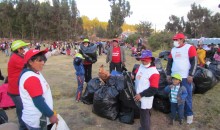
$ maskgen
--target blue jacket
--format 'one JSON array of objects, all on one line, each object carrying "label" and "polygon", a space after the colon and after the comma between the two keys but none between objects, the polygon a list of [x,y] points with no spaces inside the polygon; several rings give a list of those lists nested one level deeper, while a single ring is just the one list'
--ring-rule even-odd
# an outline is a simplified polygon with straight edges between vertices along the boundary
[{"label": "blue jacket", "polygon": [[84,67],[82,61],[82,59],[78,57],[75,57],[73,63],[76,73],[77,76],[84,75],[85,73]]},{"label": "blue jacket", "polygon": [[[185,102],[185,100],[188,94],[186,88],[184,86],[180,85],[180,87],[178,91],[177,97],[177,101],[178,105],[184,104]],[[164,93],[169,93],[169,98],[171,98],[171,94],[170,96],[171,90],[170,85],[166,86],[164,90],[166,92]]]}]

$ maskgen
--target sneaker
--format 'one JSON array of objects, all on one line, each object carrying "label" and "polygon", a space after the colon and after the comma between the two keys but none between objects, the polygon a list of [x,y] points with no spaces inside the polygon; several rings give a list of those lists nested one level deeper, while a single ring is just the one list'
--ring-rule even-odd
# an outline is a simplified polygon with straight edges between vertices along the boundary
[{"label": "sneaker", "polygon": [[180,119],[179,122],[180,125],[184,124],[183,123],[183,119]]},{"label": "sneaker", "polygon": [[175,120],[173,119],[171,119],[169,124],[172,125],[174,125]]},{"label": "sneaker", "polygon": [[192,124],[193,122],[193,115],[191,116],[187,116],[187,124]]},{"label": "sneaker", "polygon": [[75,100],[77,104],[79,101],[79,100]]}]

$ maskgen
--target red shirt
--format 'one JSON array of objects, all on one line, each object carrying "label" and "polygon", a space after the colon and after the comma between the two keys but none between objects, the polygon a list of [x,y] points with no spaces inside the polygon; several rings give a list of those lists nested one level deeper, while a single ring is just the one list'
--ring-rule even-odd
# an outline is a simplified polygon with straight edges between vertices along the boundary
[{"label": "red shirt", "polygon": [[16,95],[19,95],[19,91],[18,80],[21,72],[24,66],[24,60],[22,56],[18,56],[20,55],[14,53],[14,55],[13,53],[8,63],[8,93]]},{"label": "red shirt", "polygon": [[120,63],[121,61],[121,56],[120,47],[113,47],[112,56],[112,62],[115,63]]}]

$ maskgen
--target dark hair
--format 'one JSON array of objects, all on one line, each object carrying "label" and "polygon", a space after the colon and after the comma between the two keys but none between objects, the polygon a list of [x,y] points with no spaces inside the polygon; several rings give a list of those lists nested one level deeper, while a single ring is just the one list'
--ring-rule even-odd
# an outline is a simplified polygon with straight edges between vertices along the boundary
[{"label": "dark hair", "polygon": [[44,53],[41,52],[31,57],[25,65],[24,68],[30,67],[31,69],[31,64],[30,66],[29,61],[33,61],[32,62],[38,59],[43,61],[46,62],[47,60],[47,59]]},{"label": "dark hair", "polygon": [[17,54],[18,52],[17,48],[16,50],[12,51],[11,49],[12,52]]}]

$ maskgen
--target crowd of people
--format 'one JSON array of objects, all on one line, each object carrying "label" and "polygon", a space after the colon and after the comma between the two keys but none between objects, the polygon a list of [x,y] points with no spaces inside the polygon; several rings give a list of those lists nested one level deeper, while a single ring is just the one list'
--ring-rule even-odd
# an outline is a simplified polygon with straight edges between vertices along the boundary
[{"label": "crowd of people", "polygon": [[[73,64],[77,80],[77,88],[75,96],[76,102],[80,102],[83,90],[84,82],[87,83],[92,79],[92,65],[98,61],[98,55],[106,54],[106,61],[109,65],[109,73],[116,71],[120,73],[126,69],[126,63],[125,46],[121,46],[120,41],[117,39],[105,42],[98,41],[93,43],[88,39],[83,39],[83,41],[79,43],[75,42],[70,43],[66,42],[56,42],[49,44],[38,43],[34,44],[27,43],[21,40],[17,40],[10,42],[1,44],[1,51],[10,57],[8,64],[8,86],[7,93],[11,98],[16,107],[16,111],[19,123],[19,130],[37,130],[51,128],[53,124],[59,122],[56,113],[53,109],[53,101],[50,87],[46,80],[41,73],[44,65],[47,60],[46,56],[48,52],[58,51],[59,54],[72,55],[73,57]],[[168,62],[166,67],[167,81],[171,84],[165,88],[165,92],[169,94],[171,105],[171,126],[175,122],[177,112],[179,119],[179,123],[183,124],[185,116],[187,124],[193,124],[192,88],[193,77],[197,66],[204,67],[207,63],[214,60],[220,62],[220,48],[215,48],[212,44],[207,46],[199,42],[196,46],[186,43],[186,38],[184,34],[179,33],[173,36],[173,47],[168,58]],[[147,49],[142,40],[139,36],[137,42],[137,49],[134,44],[130,49],[135,59],[140,62],[140,66],[135,71],[135,75],[131,75],[135,83],[136,95],[133,100],[141,102],[140,115],[140,130],[150,130],[150,113],[153,103],[154,96],[158,90],[160,75],[155,66],[154,62],[155,58],[153,56],[151,51]],[[0,78],[4,80],[4,78],[0,70]],[[45,50],[41,50],[41,46],[44,46]],[[11,48],[11,54],[9,54],[10,51],[5,50]],[[74,52],[70,50],[74,48]]]}]

